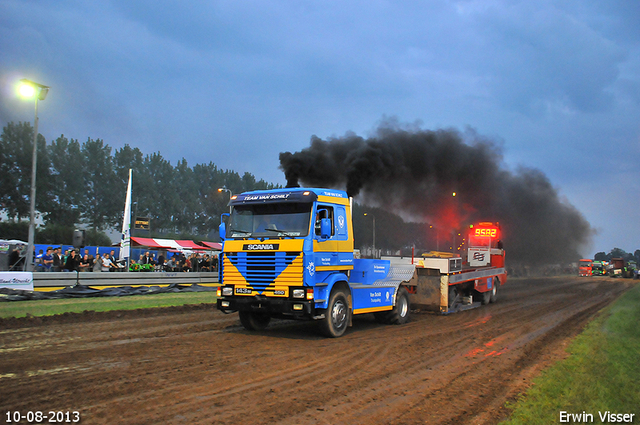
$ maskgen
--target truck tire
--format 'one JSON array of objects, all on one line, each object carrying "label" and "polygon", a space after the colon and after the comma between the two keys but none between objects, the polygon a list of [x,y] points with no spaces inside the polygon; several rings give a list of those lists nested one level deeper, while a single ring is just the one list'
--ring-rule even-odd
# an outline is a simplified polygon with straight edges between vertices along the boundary
[{"label": "truck tire", "polygon": [[405,287],[400,287],[396,296],[396,304],[392,310],[389,314],[388,319],[389,323],[398,325],[405,324],[409,320],[410,310],[410,305],[409,296],[408,292]]},{"label": "truck tire", "polygon": [[262,330],[266,328],[270,322],[271,318],[268,314],[248,311],[240,311],[239,316],[241,323],[245,329],[252,331]]},{"label": "truck tire", "polygon": [[345,332],[349,324],[350,318],[350,310],[347,296],[343,290],[337,289],[332,292],[324,318],[320,321],[320,329],[323,335],[334,338],[342,336]]},{"label": "truck tire", "polygon": [[497,277],[494,279],[494,283],[490,292],[491,296],[490,297],[490,301],[491,303],[495,303],[497,300],[498,286],[499,288],[500,283],[498,278]]},{"label": "truck tire", "polygon": [[492,290],[485,292],[477,292],[482,305],[486,305],[490,303],[492,293],[495,288],[495,284],[492,288]]},{"label": "truck tire", "polygon": [[396,304],[391,311],[374,312],[375,322],[383,324],[397,324],[399,325],[408,322],[410,313],[410,304],[408,292],[405,287],[399,287],[396,299]]}]

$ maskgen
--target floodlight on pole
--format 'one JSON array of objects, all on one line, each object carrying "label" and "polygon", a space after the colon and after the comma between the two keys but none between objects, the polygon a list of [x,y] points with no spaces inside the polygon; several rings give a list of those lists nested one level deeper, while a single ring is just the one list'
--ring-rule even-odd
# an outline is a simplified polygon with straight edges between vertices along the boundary
[{"label": "floodlight on pole", "polygon": [[[219,193],[220,192],[227,192],[229,193],[230,201],[228,202],[231,202],[231,198],[233,197],[233,194],[231,190],[226,187],[226,185],[222,187],[217,189]],[[231,214],[232,209],[231,204],[229,207],[229,211]]]},{"label": "floodlight on pole", "polygon": [[21,96],[28,99],[35,98],[35,110],[34,131],[32,161],[32,172],[30,198],[30,221],[29,226],[27,251],[25,261],[25,270],[30,272],[33,271],[33,262],[35,235],[35,209],[36,187],[37,146],[38,124],[38,100],[44,100],[48,93],[50,87],[25,79],[21,79],[18,91]]}]

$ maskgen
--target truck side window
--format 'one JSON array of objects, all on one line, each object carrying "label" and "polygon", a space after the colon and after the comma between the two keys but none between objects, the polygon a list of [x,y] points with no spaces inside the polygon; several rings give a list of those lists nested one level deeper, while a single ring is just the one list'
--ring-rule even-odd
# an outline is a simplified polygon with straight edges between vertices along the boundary
[{"label": "truck side window", "polygon": [[318,205],[314,225],[314,231],[316,236],[320,236],[320,223],[322,219],[327,218],[331,220],[331,236],[335,235],[334,215],[333,211],[333,207],[328,206]]}]

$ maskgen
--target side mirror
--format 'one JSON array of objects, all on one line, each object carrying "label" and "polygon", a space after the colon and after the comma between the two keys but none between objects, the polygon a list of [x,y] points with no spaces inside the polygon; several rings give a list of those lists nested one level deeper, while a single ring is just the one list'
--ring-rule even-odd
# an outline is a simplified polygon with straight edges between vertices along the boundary
[{"label": "side mirror", "polygon": [[219,226],[219,236],[221,241],[224,241],[226,238],[226,222],[227,222],[230,215],[229,213],[225,213],[221,215],[221,223]]},{"label": "side mirror", "polygon": [[327,239],[331,237],[331,220],[328,218],[323,218],[322,220],[321,218],[320,231],[320,237],[323,239]]}]

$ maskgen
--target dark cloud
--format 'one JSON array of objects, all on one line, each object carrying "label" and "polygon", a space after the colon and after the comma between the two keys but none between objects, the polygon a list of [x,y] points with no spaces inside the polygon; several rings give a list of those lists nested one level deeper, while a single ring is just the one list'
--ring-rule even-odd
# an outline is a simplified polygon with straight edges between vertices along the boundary
[{"label": "dark cloud", "polygon": [[579,257],[581,248],[590,241],[593,230],[582,214],[559,195],[546,176],[539,170],[523,167],[514,172],[503,169],[501,150],[496,144],[470,130],[464,133],[454,130],[407,130],[392,120],[383,123],[372,137],[364,138],[352,133],[342,137],[323,140],[313,136],[310,146],[296,153],[284,152],[280,154],[281,167],[290,187],[302,183],[309,186],[345,188],[350,196],[356,196],[387,209],[403,212],[431,223],[448,232],[477,221],[499,221],[503,229],[505,243],[513,260],[529,263],[550,263],[572,261]]}]

